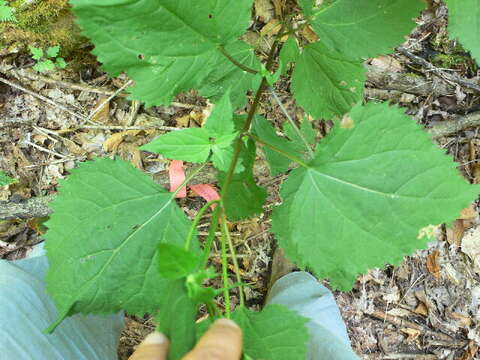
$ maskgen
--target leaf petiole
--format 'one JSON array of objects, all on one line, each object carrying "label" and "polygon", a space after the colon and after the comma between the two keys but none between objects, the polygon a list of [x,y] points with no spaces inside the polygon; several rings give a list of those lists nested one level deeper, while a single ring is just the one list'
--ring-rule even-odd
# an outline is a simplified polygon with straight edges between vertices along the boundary
[{"label": "leaf petiole", "polygon": [[184,248],[188,251],[190,249],[191,243],[198,225],[205,212],[209,209],[211,205],[216,204],[220,202],[220,200],[210,200],[212,201],[207,202],[198,212],[194,219],[189,232],[186,239]]}]

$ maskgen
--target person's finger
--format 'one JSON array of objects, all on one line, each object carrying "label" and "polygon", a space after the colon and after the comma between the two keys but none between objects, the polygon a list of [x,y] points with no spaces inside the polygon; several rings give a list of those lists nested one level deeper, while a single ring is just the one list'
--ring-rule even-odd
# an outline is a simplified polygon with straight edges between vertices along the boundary
[{"label": "person's finger", "polygon": [[227,319],[220,319],[215,322],[197,344],[192,351],[185,356],[182,360],[238,360],[241,358],[242,350],[242,332],[238,325],[232,321]]},{"label": "person's finger", "polygon": [[128,360],[167,360],[168,347],[169,343],[167,338],[162,334],[158,332],[154,332],[149,334],[138,347],[134,353],[130,356]]}]

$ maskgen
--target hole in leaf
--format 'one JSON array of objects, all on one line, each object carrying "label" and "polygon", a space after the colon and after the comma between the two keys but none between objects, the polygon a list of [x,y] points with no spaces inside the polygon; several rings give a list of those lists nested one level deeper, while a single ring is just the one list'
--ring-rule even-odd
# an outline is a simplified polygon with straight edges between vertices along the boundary
[{"label": "hole in leaf", "polygon": [[136,57],[138,57],[138,59],[143,60],[145,59],[145,55],[144,54],[140,54]]},{"label": "hole in leaf", "polygon": [[210,14],[208,15],[209,19],[212,19],[214,17],[212,16],[214,15]]}]

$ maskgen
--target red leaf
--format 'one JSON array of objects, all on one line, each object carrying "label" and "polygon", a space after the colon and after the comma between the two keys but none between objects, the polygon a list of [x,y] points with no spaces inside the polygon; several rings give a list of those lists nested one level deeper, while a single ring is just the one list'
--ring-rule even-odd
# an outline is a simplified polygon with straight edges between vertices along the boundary
[{"label": "red leaf", "polygon": [[[169,167],[170,190],[170,192],[174,192],[186,179],[185,173],[183,167],[183,161],[177,160],[172,160]],[[177,193],[176,198],[182,198],[187,197],[186,186]]]}]

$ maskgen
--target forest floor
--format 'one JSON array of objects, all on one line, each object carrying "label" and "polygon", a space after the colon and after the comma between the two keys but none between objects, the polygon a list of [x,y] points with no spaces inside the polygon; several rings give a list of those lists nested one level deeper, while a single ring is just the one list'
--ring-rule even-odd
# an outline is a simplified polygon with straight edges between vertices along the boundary
[{"label": "forest floor", "polygon": [[[119,157],[131,162],[162,185],[167,185],[168,160],[139,151],[138,147],[171,128],[199,127],[210,110],[209,104],[192,92],[178,97],[172,106],[148,108],[128,100],[122,90],[131,84],[124,75],[111,80],[97,64],[85,65],[79,70],[59,70],[42,75],[31,69],[32,62],[27,54],[3,54],[0,58],[0,169],[19,181],[0,190],[0,206],[10,203],[26,204],[30,199],[44,198],[55,193],[58,180],[64,178],[77,163],[97,157]],[[437,239],[428,248],[406,257],[401,265],[375,269],[360,277],[350,292],[334,292],[348,329],[353,348],[362,359],[444,359],[467,360],[476,358],[480,344],[480,223],[477,205],[472,204],[449,228],[442,226],[437,229]],[[474,61],[447,38],[446,29],[446,8],[439,5],[416,20],[418,25],[409,38],[395,53],[366,61],[368,80],[365,92],[365,101],[389,101],[398,104],[435,136],[436,142],[459,163],[458,168],[470,183],[480,183],[480,110],[479,73]],[[262,215],[257,218],[230,224],[244,282],[250,285],[246,290],[247,302],[251,308],[260,309],[264,300],[275,242],[269,232],[271,208],[281,201],[276,194],[284,176],[270,177],[260,150],[255,171],[258,183],[267,188],[270,194]],[[49,213],[44,201],[33,219],[26,213],[24,218],[0,220],[0,257],[12,261],[25,257],[34,245],[43,241],[42,221]],[[153,319],[128,316],[120,341],[119,351],[120,359],[127,359],[135,347],[154,327]],[[285,77],[275,87],[289,113],[298,119],[302,115],[289,91],[289,82]],[[264,97],[260,111],[280,129],[285,117],[277,103],[269,97]],[[186,198],[177,201],[191,218],[203,203],[192,193]],[[326,136],[333,123],[310,118],[320,137]],[[215,183],[215,174],[211,168],[200,175],[199,183]],[[198,230],[204,236],[208,217]],[[220,266],[220,258],[214,255],[211,263]]]}]

